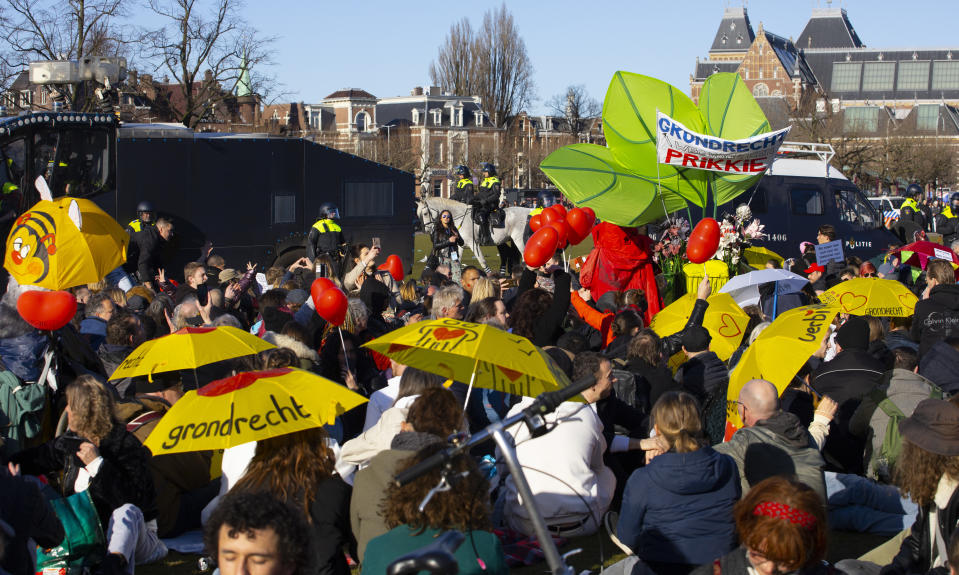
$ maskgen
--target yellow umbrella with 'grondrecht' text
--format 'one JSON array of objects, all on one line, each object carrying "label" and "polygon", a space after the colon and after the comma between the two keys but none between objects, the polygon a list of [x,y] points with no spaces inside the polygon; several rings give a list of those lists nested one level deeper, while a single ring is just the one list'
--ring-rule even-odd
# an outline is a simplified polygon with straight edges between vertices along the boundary
[{"label": "yellow umbrella with 'grondrecht' text", "polygon": [[215,381],[199,389],[186,393],[160,420],[144,444],[154,455],[220,449],[334,423],[335,417],[366,402],[365,398],[341,385],[307,371],[291,368],[241,373],[232,377]]},{"label": "yellow umbrella with 'grondrecht' text", "polygon": [[879,317],[908,317],[913,315],[918,298],[905,285],[895,280],[870,277],[863,277],[848,280],[835,285],[820,296],[820,301],[839,307],[841,312],[853,315],[867,315]]}]

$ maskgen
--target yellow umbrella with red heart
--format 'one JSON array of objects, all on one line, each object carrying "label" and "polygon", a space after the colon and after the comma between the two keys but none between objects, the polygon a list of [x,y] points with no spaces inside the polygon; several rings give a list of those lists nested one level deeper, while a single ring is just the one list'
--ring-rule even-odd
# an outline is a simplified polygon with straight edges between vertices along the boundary
[{"label": "yellow umbrella with red heart", "polygon": [[445,318],[415,323],[391,332],[363,345],[400,363],[461,382],[470,382],[472,386],[501,391],[515,395],[533,397],[547,391],[557,390],[569,384],[568,378],[546,353],[527,339],[492,326]]},{"label": "yellow umbrella with red heart", "polygon": [[842,313],[854,315],[867,315],[879,317],[908,317],[913,315],[918,298],[901,283],[895,280],[870,277],[863,277],[844,281],[832,287],[821,295],[820,299],[823,303],[839,307]]},{"label": "yellow umbrella with red heart", "polygon": [[[708,307],[704,318],[703,325],[711,335],[710,350],[714,352],[723,360],[729,359],[740,344],[745,334],[745,330],[750,318],[735,301],[731,296],[725,293],[714,293],[707,298]],[[656,314],[650,326],[657,334],[663,337],[679,332],[684,328],[692,312],[696,299],[696,294],[688,293]]]}]

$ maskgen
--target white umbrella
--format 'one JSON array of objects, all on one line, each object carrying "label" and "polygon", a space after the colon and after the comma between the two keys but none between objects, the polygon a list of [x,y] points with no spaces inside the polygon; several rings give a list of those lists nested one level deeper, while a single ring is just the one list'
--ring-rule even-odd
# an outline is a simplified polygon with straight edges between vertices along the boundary
[{"label": "white umbrella", "polygon": [[763,269],[735,276],[728,281],[719,291],[730,295],[740,307],[758,304],[760,300],[759,285],[770,282],[778,282],[778,293],[781,295],[800,291],[808,281],[805,277],[783,269]]}]

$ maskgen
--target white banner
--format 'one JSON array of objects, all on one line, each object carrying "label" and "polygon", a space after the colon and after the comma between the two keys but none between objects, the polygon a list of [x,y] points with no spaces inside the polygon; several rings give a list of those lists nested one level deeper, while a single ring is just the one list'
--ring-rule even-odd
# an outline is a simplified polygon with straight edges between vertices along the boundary
[{"label": "white banner", "polygon": [[759,174],[767,169],[775,157],[776,153],[790,131],[790,127],[778,131],[761,134],[747,139],[729,140],[690,131],[684,125],[661,112],[657,112],[657,150],[658,162],[679,167],[685,167],[727,173]]}]

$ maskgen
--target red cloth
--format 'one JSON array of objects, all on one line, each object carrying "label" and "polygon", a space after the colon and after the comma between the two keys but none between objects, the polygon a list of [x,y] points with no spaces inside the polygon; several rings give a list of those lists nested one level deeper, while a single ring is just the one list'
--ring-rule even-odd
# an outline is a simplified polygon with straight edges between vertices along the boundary
[{"label": "red cloth", "polygon": [[652,258],[654,242],[648,237],[637,232],[635,228],[625,228],[605,222],[596,225],[592,231],[596,261],[593,273],[586,278],[581,277],[581,284],[590,290],[594,302],[608,291],[622,292],[630,289],[642,289],[647,299],[647,308],[644,320],[648,326],[653,317],[662,307],[655,279]]}]

